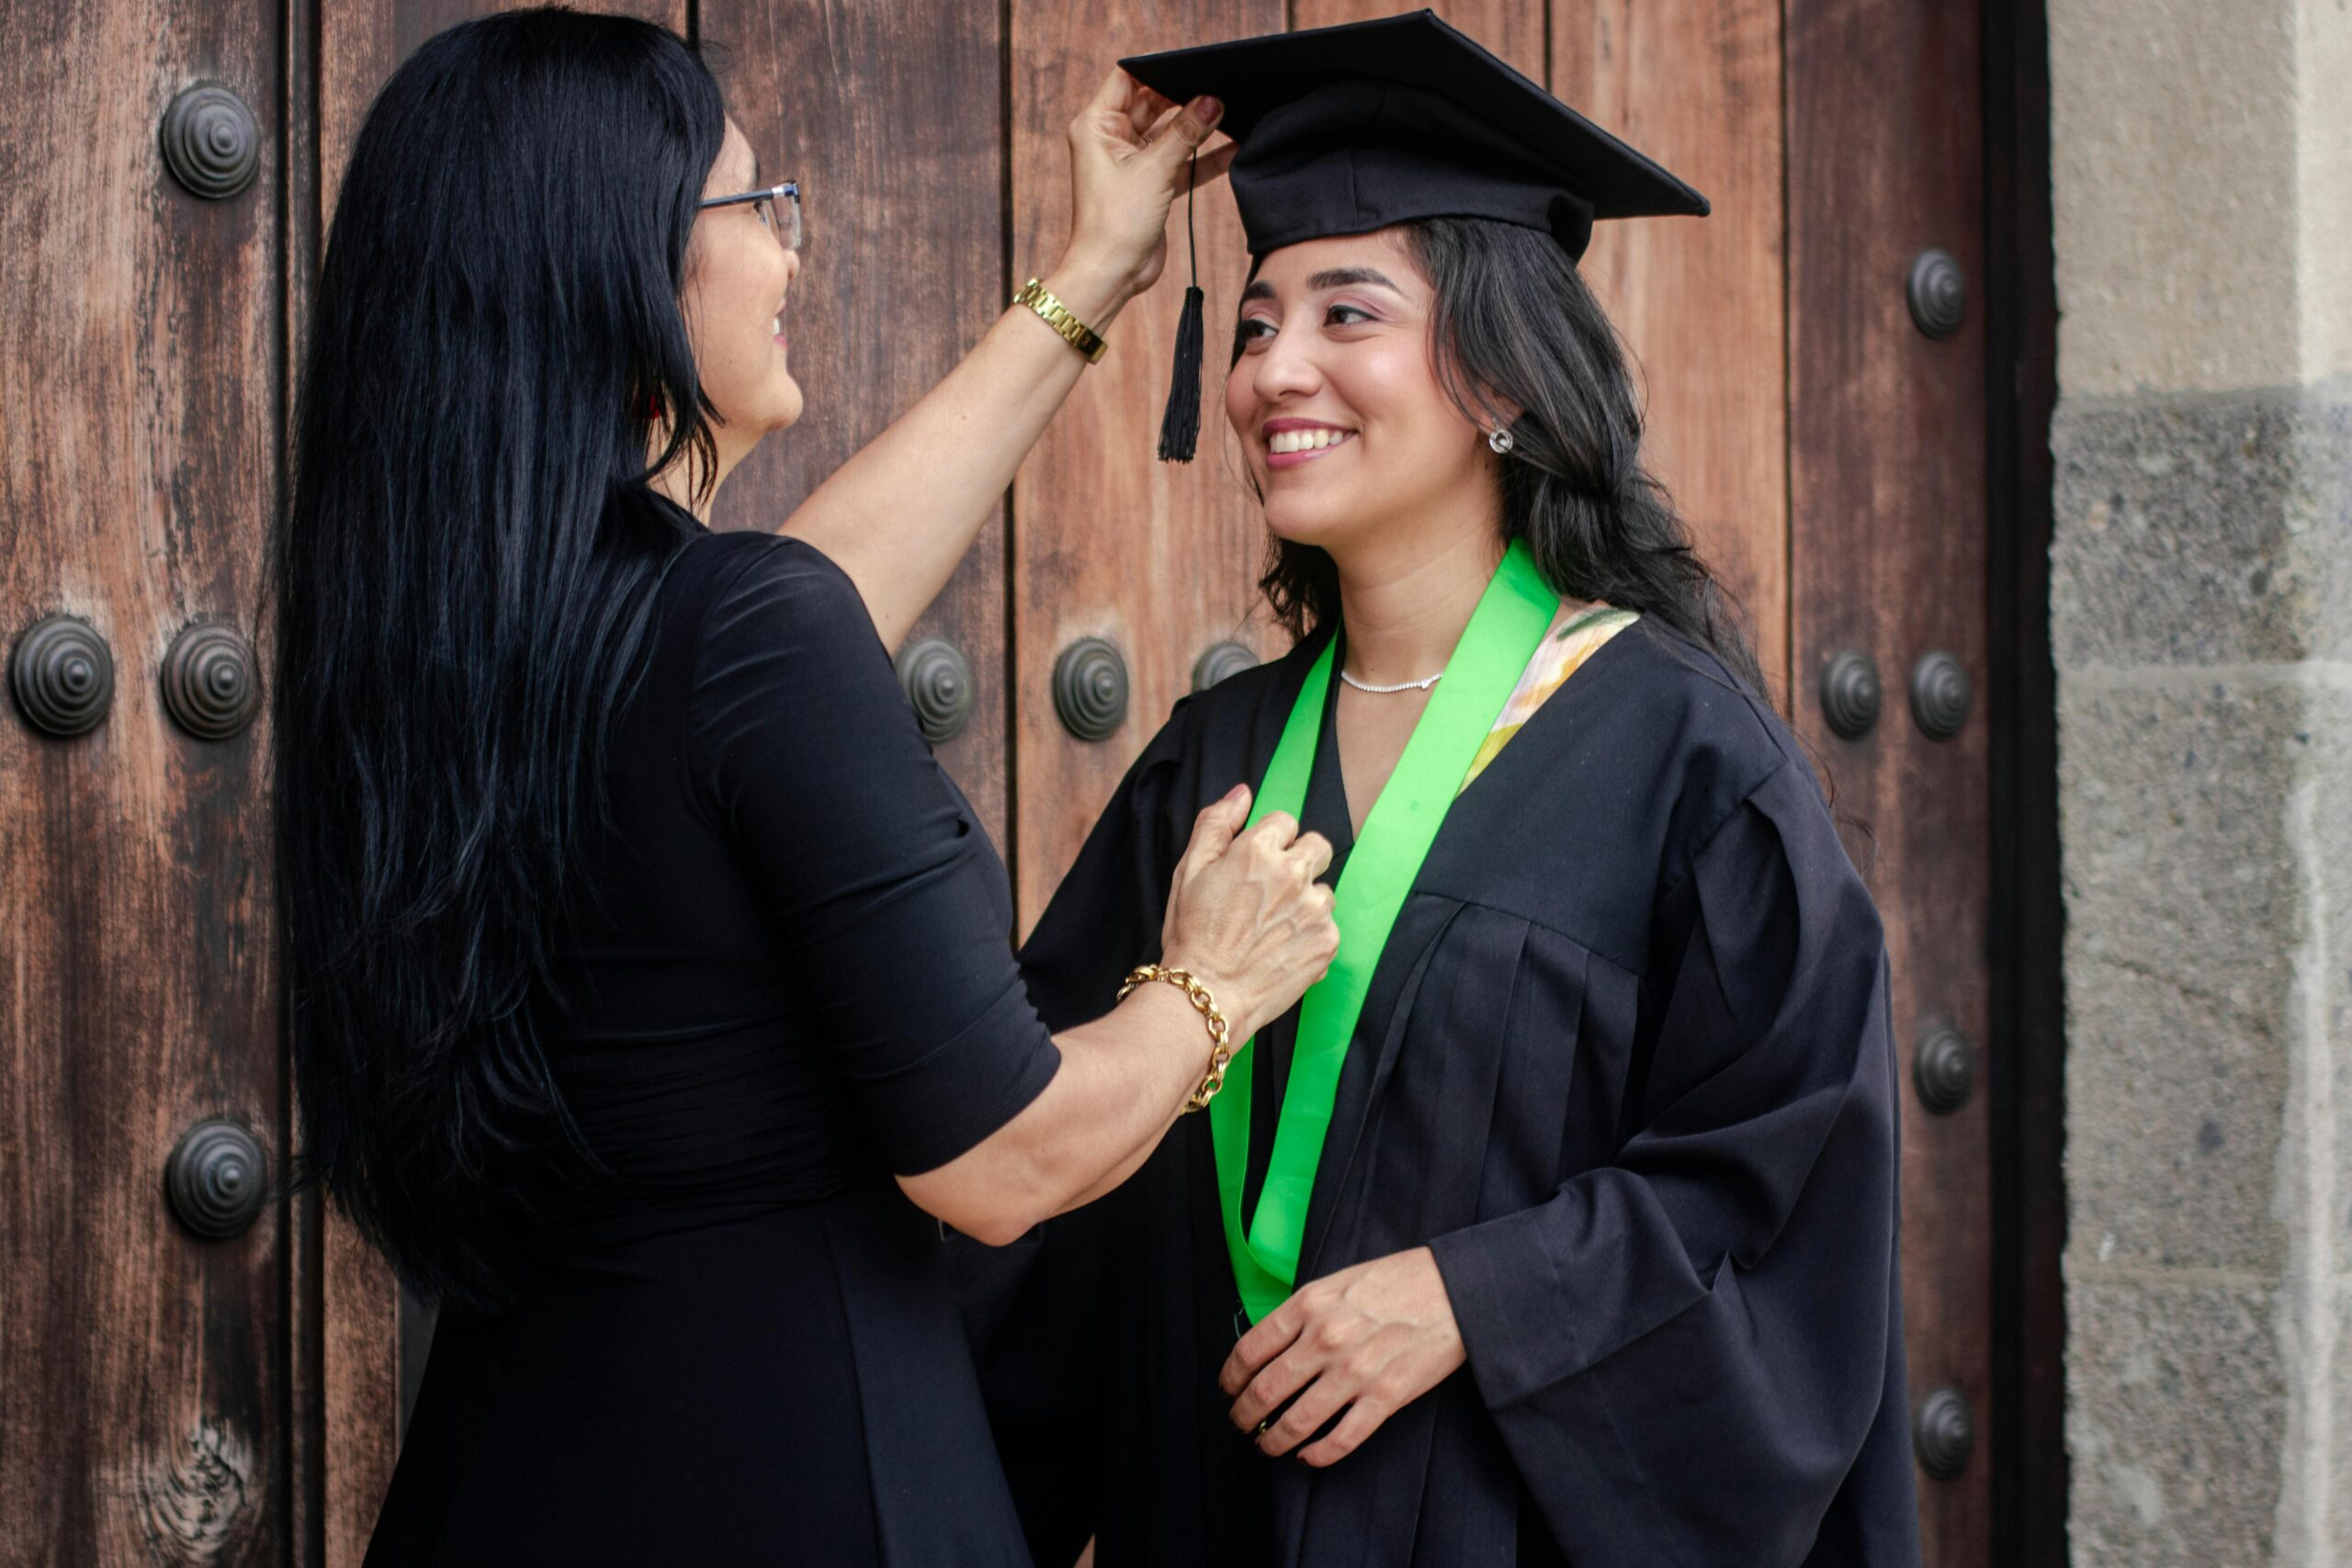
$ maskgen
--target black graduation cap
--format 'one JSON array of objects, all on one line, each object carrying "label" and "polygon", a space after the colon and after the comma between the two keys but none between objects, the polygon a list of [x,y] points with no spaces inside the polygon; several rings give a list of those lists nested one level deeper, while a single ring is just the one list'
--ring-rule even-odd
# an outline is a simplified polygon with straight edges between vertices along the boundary
[{"label": "black graduation cap", "polygon": [[[1239,143],[1229,175],[1251,254],[1257,257],[1290,244],[1429,218],[1474,216],[1549,231],[1572,257],[1581,257],[1597,219],[1707,214],[1707,199],[1656,163],[1587,119],[1428,10],[1405,16],[1165,51],[1120,61],[1131,75],[1175,102],[1212,95],[1226,104],[1219,128]],[[1190,458],[1193,441],[1181,428],[1188,347],[1197,356],[1197,267],[1180,329],[1179,368],[1160,456]],[[1192,423],[1197,427],[1197,358],[1191,374]]]}]

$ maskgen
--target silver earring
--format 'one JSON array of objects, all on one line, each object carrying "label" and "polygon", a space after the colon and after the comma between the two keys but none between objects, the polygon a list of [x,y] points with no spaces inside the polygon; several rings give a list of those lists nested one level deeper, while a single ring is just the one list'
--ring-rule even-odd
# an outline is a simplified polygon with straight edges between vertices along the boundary
[{"label": "silver earring", "polygon": [[1498,427],[1487,434],[1487,444],[1492,451],[1498,455],[1507,455],[1512,450],[1514,439],[1507,428]]}]

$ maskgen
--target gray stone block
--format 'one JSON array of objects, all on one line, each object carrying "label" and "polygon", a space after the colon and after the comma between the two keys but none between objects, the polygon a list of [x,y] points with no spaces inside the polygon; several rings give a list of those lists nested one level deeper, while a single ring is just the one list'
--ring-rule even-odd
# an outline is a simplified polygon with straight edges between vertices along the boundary
[{"label": "gray stone block", "polygon": [[2277,1213],[2278,1169],[2289,1065],[2276,1038],[2241,1034],[2210,1002],[2161,977],[2081,961],[2069,964],[2068,1134],[2066,1157],[2070,1252],[2090,1262],[2276,1269],[2285,1258],[2288,1236]]},{"label": "gray stone block", "polygon": [[2309,692],[2279,683],[2235,684],[2184,674],[2155,687],[2061,682],[2060,756],[2068,1010],[2068,1168],[2071,1247],[2085,1259],[2275,1269],[2283,1258],[2277,1167],[2290,1066],[2288,1027],[2306,911],[2307,870],[2290,834],[2290,794],[2310,770]]},{"label": "gray stone block", "polygon": [[2273,663],[2345,656],[2352,638],[2352,394],[2335,386],[2290,391],[2066,400],[2053,416],[2052,648],[2058,668],[2191,663]]},{"label": "gray stone block", "polygon": [[[2336,1265],[2352,1274],[2352,689],[2313,691],[2309,707],[2313,755],[2297,812],[2296,843],[2310,869],[2312,900],[2318,928],[2297,958],[2302,987],[2294,1022],[2315,1058],[2308,1074],[2332,1085],[2331,1138],[2334,1144]],[[2352,1393],[2352,1337],[2346,1338],[2340,1364],[2346,1391]],[[2352,1425],[2340,1426],[2347,1464],[2352,1464]],[[2352,1529],[2352,1492],[2346,1492],[2346,1529]]]},{"label": "gray stone block", "polygon": [[2185,671],[2177,676],[2126,684],[2064,676],[2060,682],[2058,738],[2064,890],[2073,948],[2080,953],[2171,978],[2261,1029],[2276,1029],[2305,916],[2303,854],[2290,840],[2290,798],[2319,761],[2312,724],[2315,692],[2274,678],[2225,680]]},{"label": "gray stone block", "polygon": [[2274,1292],[2263,1287],[2075,1280],[2069,1282],[2068,1419],[2071,1560],[2081,1568],[2253,1568],[2269,1562],[2282,1477],[2287,1399],[2274,1325]]}]

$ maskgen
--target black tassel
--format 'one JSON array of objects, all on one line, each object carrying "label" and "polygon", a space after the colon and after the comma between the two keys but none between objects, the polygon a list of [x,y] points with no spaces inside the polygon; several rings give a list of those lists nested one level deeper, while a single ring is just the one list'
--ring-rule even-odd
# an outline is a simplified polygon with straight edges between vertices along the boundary
[{"label": "black tassel", "polygon": [[[1193,282],[1185,290],[1174,347],[1174,372],[1159,440],[1159,460],[1189,463],[1195,455],[1200,423],[1204,302],[1204,291],[1199,288],[1196,243],[1193,234],[1193,198],[1188,179],[1187,233]],[[1188,174],[1196,175],[1196,152],[1193,168]]]},{"label": "black tassel", "polygon": [[1175,341],[1173,378],[1159,435],[1158,454],[1159,460],[1189,463],[1195,455],[1200,423],[1204,333],[1204,293],[1199,287],[1186,288]]}]

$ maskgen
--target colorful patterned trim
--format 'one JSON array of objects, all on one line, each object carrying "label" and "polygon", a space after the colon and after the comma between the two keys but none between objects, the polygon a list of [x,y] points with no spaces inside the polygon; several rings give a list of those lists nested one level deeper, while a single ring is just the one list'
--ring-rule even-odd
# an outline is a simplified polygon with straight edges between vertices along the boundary
[{"label": "colorful patterned trim", "polygon": [[1464,779],[1462,787],[1466,790],[1524,724],[1600,647],[1638,618],[1638,613],[1600,604],[1573,609],[1564,604],[1495,722]]}]

